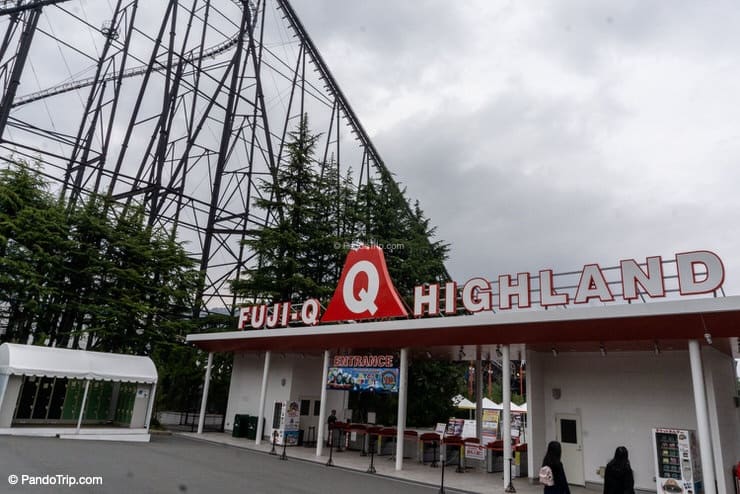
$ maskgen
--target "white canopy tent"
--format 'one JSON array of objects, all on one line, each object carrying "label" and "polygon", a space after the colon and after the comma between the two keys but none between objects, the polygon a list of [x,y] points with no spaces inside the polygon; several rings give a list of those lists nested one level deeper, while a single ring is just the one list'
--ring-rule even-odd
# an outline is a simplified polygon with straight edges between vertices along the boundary
[{"label": "white canopy tent", "polygon": [[157,371],[151,359],[147,357],[36,346],[4,343],[0,347],[0,375],[25,375],[43,377],[64,377],[73,379],[144,383],[157,383]]},{"label": "white canopy tent", "polygon": [[466,398],[461,395],[456,396],[451,399],[456,408],[470,410],[474,410],[477,408],[475,403]]},{"label": "white canopy tent", "polygon": [[[85,439],[105,439],[139,441],[149,441],[149,428],[158,376],[155,365],[148,357],[5,343],[0,346],[0,434],[46,436]],[[91,428],[82,428],[83,423],[96,426]]]},{"label": "white canopy tent", "polygon": [[[482,401],[483,401],[483,409],[503,410],[503,405],[497,403],[493,401],[488,398],[484,397]],[[511,403],[510,410],[513,412],[520,412],[527,413],[527,404],[523,403],[522,405],[518,405],[512,402]]]},{"label": "white canopy tent", "polygon": [[502,404],[498,404],[486,397],[484,397],[482,401],[483,410],[484,409],[502,410],[503,408]]}]

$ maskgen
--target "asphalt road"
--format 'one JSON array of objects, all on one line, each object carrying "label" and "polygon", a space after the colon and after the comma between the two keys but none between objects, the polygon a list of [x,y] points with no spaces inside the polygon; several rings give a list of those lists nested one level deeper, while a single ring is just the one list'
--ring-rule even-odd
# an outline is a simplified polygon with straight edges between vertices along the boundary
[{"label": "asphalt road", "polygon": [[[64,493],[91,492],[99,494],[108,493],[170,493],[213,494],[225,493],[274,494],[278,493],[301,494],[388,494],[392,493],[429,494],[438,492],[438,488],[419,485],[293,459],[283,461],[263,453],[187,439],[182,437],[155,435],[150,443],[131,443],[0,436],[0,493]],[[81,476],[100,476],[103,485],[69,486]]]}]

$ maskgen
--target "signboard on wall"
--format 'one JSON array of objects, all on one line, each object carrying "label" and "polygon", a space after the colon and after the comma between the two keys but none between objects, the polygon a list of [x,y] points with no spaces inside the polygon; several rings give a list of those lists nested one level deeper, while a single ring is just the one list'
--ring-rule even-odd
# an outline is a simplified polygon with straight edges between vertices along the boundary
[{"label": "signboard on wall", "polygon": [[498,438],[500,411],[492,409],[482,409],[482,442],[484,445],[497,440]]},{"label": "signboard on wall", "polygon": [[398,393],[399,379],[399,368],[374,368],[332,367],[328,369],[327,389],[334,390],[368,391]]}]

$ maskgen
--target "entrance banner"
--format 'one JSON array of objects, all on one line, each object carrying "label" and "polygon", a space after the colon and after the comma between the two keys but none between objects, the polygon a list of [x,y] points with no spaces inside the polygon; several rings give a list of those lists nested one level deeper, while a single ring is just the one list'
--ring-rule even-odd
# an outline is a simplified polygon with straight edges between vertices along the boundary
[{"label": "entrance banner", "polygon": [[381,368],[331,367],[328,371],[327,389],[334,390],[368,391],[398,393],[399,381],[399,368]]}]

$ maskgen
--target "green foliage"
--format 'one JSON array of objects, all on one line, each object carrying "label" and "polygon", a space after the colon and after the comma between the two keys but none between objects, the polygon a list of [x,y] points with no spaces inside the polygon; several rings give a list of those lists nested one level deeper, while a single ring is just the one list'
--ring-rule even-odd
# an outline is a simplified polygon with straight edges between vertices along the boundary
[{"label": "green foliage", "polygon": [[241,278],[232,282],[232,289],[241,296],[252,301],[268,303],[282,301],[300,302],[308,298],[317,298],[325,303],[333,293],[348,250],[354,244],[378,245],[383,248],[391,276],[397,289],[409,302],[415,285],[440,280],[447,274],[444,267],[448,246],[442,242],[431,242],[435,232],[417,203],[412,209],[390,176],[370,180],[358,190],[352,185],[352,171],[342,178],[335,162],[318,164],[313,155],[318,136],[310,133],[305,116],[288,144],[288,163],[277,170],[271,181],[262,181],[262,198],[255,200],[255,206],[267,211],[272,221],[263,227],[249,232],[245,242],[257,256],[257,265],[241,274]]},{"label": "green foliage", "polygon": [[30,339],[39,344],[152,356],[160,371],[174,387],[159,394],[175,403],[183,402],[182,393],[192,394],[194,380],[181,377],[193,369],[202,382],[202,370],[194,364],[196,350],[184,347],[184,337],[192,327],[190,316],[200,281],[200,275],[180,244],[167,236],[148,227],[143,208],[136,206],[124,207],[100,197],[89,198],[83,205],[71,205],[49,193],[47,183],[35,167],[19,160],[0,171],[0,341],[27,343]]},{"label": "green foliage", "polygon": [[[160,344],[154,347],[151,357],[159,370],[159,391],[158,402],[160,407],[167,410],[188,411],[194,412],[199,410],[203,382],[208,355],[194,347],[177,342],[171,344]],[[226,410],[233,360],[232,354],[224,353],[214,353],[214,357],[211,372],[207,410],[209,412]],[[191,328],[188,332],[204,332],[205,326]],[[228,329],[233,329],[232,320],[228,317]],[[199,322],[207,324],[211,316]],[[227,330],[222,325],[218,330]]]},{"label": "green foliage", "polygon": [[[503,399],[503,387],[499,376],[499,380],[493,381],[492,386],[492,392],[489,393],[487,384],[484,385],[484,395],[490,399],[497,403],[502,403]],[[519,405],[523,404],[526,400],[524,396],[519,394],[518,391],[512,388],[511,391],[511,399],[512,403]]]},{"label": "green foliage", "polygon": [[449,417],[454,416],[456,410],[451,400],[456,394],[463,380],[466,369],[464,364],[435,360],[416,359],[409,368],[408,375],[408,391],[407,422],[409,426],[424,427],[432,427],[439,422],[446,422]]},{"label": "green foliage", "polygon": [[[199,411],[201,394],[207,359],[206,353],[192,346],[184,346],[184,338],[178,337],[178,341],[168,344],[161,344],[156,347],[152,357],[160,372],[160,388],[162,395],[158,401],[169,410]],[[232,354],[224,353],[214,353],[208,399],[207,411],[211,412],[216,411],[225,412],[227,403],[233,360]],[[233,331],[233,319],[230,315],[213,313],[188,322],[180,334]]]},{"label": "green foliage", "polygon": [[263,195],[255,201],[255,206],[268,212],[271,222],[260,229],[248,232],[249,236],[244,242],[257,254],[258,266],[244,272],[241,279],[232,281],[232,289],[244,297],[254,300],[271,302],[282,301],[300,302],[313,297],[324,299],[333,292],[333,284],[336,280],[336,268],[341,252],[338,247],[349,243],[348,231],[340,226],[347,222],[342,205],[349,193],[332,163],[321,169],[315,167],[312,156],[319,136],[309,134],[307,117],[303,117],[297,131],[290,133],[291,141],[287,144],[288,164],[278,169],[271,181],[263,180],[261,187]]},{"label": "green foliage", "polygon": [[367,245],[378,245],[383,247],[389,272],[399,293],[411,304],[414,287],[421,284],[445,280],[446,271],[443,264],[450,246],[440,241],[431,241],[435,234],[435,228],[431,227],[429,219],[425,218],[417,201],[413,208],[409,208],[403,192],[397,188],[390,177],[385,176],[377,181],[373,180],[360,189],[358,199],[362,213],[363,228],[360,237]]}]

